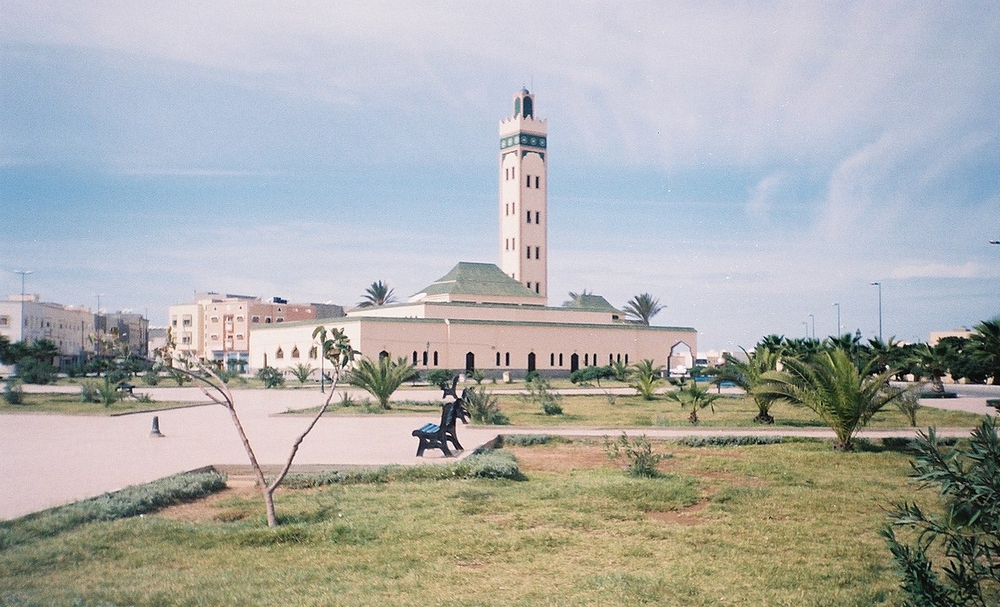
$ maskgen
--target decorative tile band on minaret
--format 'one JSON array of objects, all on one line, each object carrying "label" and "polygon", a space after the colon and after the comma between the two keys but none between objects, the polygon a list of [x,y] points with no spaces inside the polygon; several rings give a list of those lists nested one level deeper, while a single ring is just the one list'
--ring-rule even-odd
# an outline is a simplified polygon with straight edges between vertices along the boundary
[{"label": "decorative tile band on minaret", "polygon": [[535,117],[534,95],[523,88],[513,96],[513,116],[500,121],[499,186],[500,267],[507,274],[543,297],[547,297],[547,123]]}]

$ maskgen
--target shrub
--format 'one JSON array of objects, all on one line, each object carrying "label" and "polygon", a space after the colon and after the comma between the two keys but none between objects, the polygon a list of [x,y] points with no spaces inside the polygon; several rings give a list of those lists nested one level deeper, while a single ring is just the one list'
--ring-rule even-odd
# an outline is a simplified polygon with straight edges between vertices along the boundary
[{"label": "shrub", "polygon": [[724,446],[770,445],[783,443],[784,438],[780,436],[705,436],[703,437],[686,437],[678,439],[676,442],[681,445],[691,447]]},{"label": "shrub", "polygon": [[21,380],[16,378],[9,378],[5,383],[3,394],[3,398],[8,405],[19,405],[24,403],[24,393]]},{"label": "shrub", "polygon": [[532,446],[545,444],[556,441],[560,438],[550,435],[546,435],[514,434],[512,435],[502,435],[502,444],[513,446]]},{"label": "shrub", "polygon": [[160,380],[158,372],[151,370],[146,372],[143,376],[143,382],[148,386],[157,386]]},{"label": "shrub", "polygon": [[591,381],[595,381],[599,387],[601,379],[609,379],[617,377],[616,371],[610,366],[589,366],[572,372],[570,376],[570,383],[588,385]]},{"label": "shrub", "polygon": [[284,385],[285,379],[283,373],[274,367],[266,366],[258,371],[257,376],[263,383],[266,389],[282,387]]},{"label": "shrub", "polygon": [[111,405],[120,401],[123,396],[116,383],[113,383],[109,376],[105,376],[103,383],[99,383],[95,386],[98,393],[98,401],[106,407],[110,407]]},{"label": "shrub", "polygon": [[[901,575],[907,605],[930,605],[946,607],[1000,605],[1000,569],[996,565],[1000,557],[1000,488],[996,480],[1000,475],[1000,443],[993,418],[986,416],[965,447],[945,450],[939,444],[933,429],[921,434],[914,444],[916,453],[911,477],[926,487],[935,486],[944,503],[942,515],[926,512],[915,503],[896,503],[890,515],[894,518],[883,533]],[[906,529],[915,535],[915,544],[905,544],[897,538],[895,528]],[[935,565],[931,556],[945,559],[945,566]]]},{"label": "shrub", "polygon": [[919,402],[920,395],[914,391],[910,390],[903,390],[899,398],[894,401],[895,406],[906,416],[911,427],[917,427],[917,413],[921,406]]},{"label": "shrub", "polygon": [[563,411],[561,405],[561,396],[550,391],[551,386],[548,380],[541,376],[537,376],[531,381],[527,382],[528,394],[519,396],[523,401],[540,406],[546,415],[560,415]]},{"label": "shrub", "polygon": [[609,441],[605,436],[605,448],[608,459],[618,460],[623,458],[629,461],[625,471],[630,475],[644,477],[654,477],[659,475],[655,468],[659,461],[672,457],[668,454],[658,454],[653,452],[651,444],[644,435],[631,440],[624,431],[617,441]]},{"label": "shrub", "polygon": [[17,361],[17,368],[20,379],[24,382],[30,384],[44,385],[54,383],[57,377],[56,370],[54,366],[48,361],[29,357],[25,357]]},{"label": "shrub", "polygon": [[479,478],[519,480],[523,478],[518,466],[516,458],[512,453],[501,450],[490,450],[480,453],[474,453],[455,465],[455,475],[461,478]]},{"label": "shrub", "polygon": [[530,384],[540,378],[541,378],[540,372],[532,370],[526,373],[524,380],[526,384]]},{"label": "shrub", "polygon": [[507,415],[502,412],[499,407],[497,397],[483,388],[469,388],[463,392],[463,397],[466,407],[470,414],[473,421],[486,424],[497,425],[509,425],[510,421]]},{"label": "shrub", "polygon": [[434,369],[427,372],[427,383],[443,387],[450,384],[455,376],[455,374],[452,370],[446,369]]},{"label": "shrub", "polygon": [[101,396],[96,383],[90,382],[81,383],[80,389],[81,401],[85,403],[97,403],[101,402]]}]

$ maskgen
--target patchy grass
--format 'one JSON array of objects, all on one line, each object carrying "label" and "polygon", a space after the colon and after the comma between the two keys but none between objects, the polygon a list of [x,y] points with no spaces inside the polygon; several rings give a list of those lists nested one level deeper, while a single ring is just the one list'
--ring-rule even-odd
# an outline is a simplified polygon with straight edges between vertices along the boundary
[{"label": "patchy grass", "polygon": [[908,458],[896,452],[833,453],[823,442],[798,442],[778,445],[696,448],[657,442],[655,448],[673,454],[658,465],[658,478],[630,478],[606,457],[599,440],[512,448],[528,481],[480,479],[418,479],[278,491],[278,509],[283,524],[277,531],[265,528],[260,499],[251,492],[210,500],[198,522],[157,515],[93,524],[0,550],[0,603],[19,605],[475,605],[496,606],[648,604],[693,606],[762,605],[899,605],[898,581],[878,530],[885,522],[884,506],[891,500],[927,500],[907,480]]},{"label": "patchy grass", "polygon": [[[83,402],[79,393],[46,393],[25,392],[23,405],[9,405],[0,399],[0,413],[49,413],[71,415],[92,415],[103,416],[150,411],[156,411],[191,406],[199,406],[207,403],[202,402],[196,403],[173,401],[158,401],[142,402],[134,398],[127,398],[116,402],[106,407],[102,403]],[[138,386],[135,390],[137,395],[144,392]]]},{"label": "patchy grass", "polygon": [[[617,396],[612,406],[604,394],[591,395],[564,395],[561,401],[563,414],[559,416],[543,415],[537,406],[525,403],[513,395],[500,395],[500,408],[508,416],[513,426],[575,426],[625,428],[644,427],[691,427],[688,417],[691,410],[681,408],[678,404],[664,399],[645,401],[636,396]],[[803,407],[796,407],[783,403],[776,403],[770,411],[775,418],[775,426],[765,426],[752,422],[758,410],[752,400],[741,396],[724,396],[714,403],[714,411],[706,409],[699,412],[699,427],[811,427],[822,428],[826,427],[813,412]],[[971,413],[922,407],[917,414],[918,426],[959,427],[975,427],[982,417]],[[909,422],[905,415],[890,406],[875,416],[870,426],[874,428],[909,428]]]}]

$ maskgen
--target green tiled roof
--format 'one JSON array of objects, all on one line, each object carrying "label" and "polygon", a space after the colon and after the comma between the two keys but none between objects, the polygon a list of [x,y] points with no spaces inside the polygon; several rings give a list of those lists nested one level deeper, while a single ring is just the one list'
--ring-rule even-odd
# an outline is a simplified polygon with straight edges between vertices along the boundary
[{"label": "green tiled roof", "polygon": [[446,294],[512,298],[530,298],[543,299],[540,295],[529,289],[518,281],[508,276],[496,264],[465,262],[459,262],[451,271],[420,292],[429,296]]},{"label": "green tiled roof", "polygon": [[581,294],[564,304],[564,308],[577,309],[591,311],[603,311],[617,313],[621,312],[613,306],[602,296],[590,294]]}]

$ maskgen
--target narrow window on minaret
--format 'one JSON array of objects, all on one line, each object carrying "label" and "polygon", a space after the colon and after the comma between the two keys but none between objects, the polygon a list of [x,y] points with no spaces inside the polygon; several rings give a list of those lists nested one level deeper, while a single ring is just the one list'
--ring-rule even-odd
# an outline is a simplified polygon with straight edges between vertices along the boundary
[{"label": "narrow window on minaret", "polygon": [[529,211],[526,212],[527,218],[527,223],[531,224],[531,212]]},{"label": "narrow window on minaret", "polygon": [[535,178],[535,188],[538,189],[539,187],[539,178],[537,175]]},{"label": "narrow window on minaret", "polygon": [[540,259],[540,249],[541,248],[537,247],[535,249],[535,259]]},{"label": "narrow window on minaret", "polygon": [[538,224],[540,223],[540,216],[539,212],[536,211],[535,214],[535,223]]},{"label": "narrow window on minaret", "polygon": [[526,246],[527,259],[531,259],[531,249],[529,245],[527,248]]},{"label": "narrow window on minaret", "polygon": [[540,293],[539,286],[540,283],[536,283],[535,286],[535,291],[536,293]]},{"label": "narrow window on minaret", "polygon": [[532,176],[528,175],[526,177],[526,187],[530,188],[531,186],[531,177]]}]

